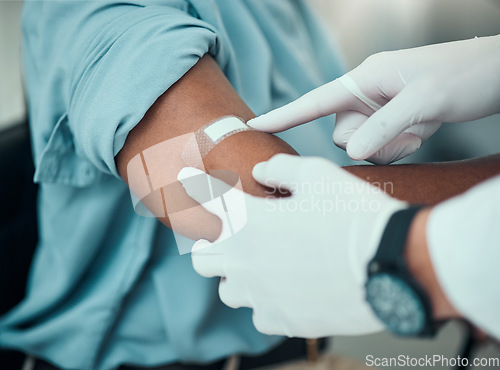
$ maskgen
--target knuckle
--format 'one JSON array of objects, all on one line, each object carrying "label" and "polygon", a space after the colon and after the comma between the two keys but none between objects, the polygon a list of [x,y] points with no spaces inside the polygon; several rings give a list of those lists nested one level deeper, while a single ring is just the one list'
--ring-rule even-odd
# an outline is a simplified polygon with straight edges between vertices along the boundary
[{"label": "knuckle", "polygon": [[371,68],[375,68],[379,66],[387,60],[389,52],[385,51],[368,56],[361,64],[365,67]]},{"label": "knuckle", "polygon": [[352,71],[353,75],[352,77],[356,80],[360,82],[361,86],[383,83],[386,79],[390,79],[393,74],[395,69],[394,67],[398,54],[394,51],[383,51],[369,56],[356,68]]},{"label": "knuckle", "polygon": [[334,144],[339,147],[345,149],[345,147],[347,142],[346,135],[344,130],[336,129],[334,129],[332,137]]}]

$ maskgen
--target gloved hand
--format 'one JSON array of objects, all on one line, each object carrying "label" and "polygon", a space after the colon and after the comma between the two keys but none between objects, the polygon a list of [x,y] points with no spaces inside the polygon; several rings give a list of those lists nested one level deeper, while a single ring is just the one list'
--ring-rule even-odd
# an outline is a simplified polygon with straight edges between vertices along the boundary
[{"label": "gloved hand", "polygon": [[359,66],[342,77],[316,89],[289,104],[249,121],[248,125],[265,132],[278,132],[329,114],[338,113],[333,138],[335,144],[346,150],[350,157],[357,160],[367,159],[375,163],[389,163],[402,158],[416,151],[422,143],[436,131],[442,122],[462,122],[476,119],[500,112],[500,35],[377,54],[370,57]]},{"label": "gloved hand", "polygon": [[[205,240],[198,241],[192,249],[193,266],[198,273],[206,277],[222,276],[218,292],[222,301],[232,308],[244,306],[254,308],[253,320],[257,329],[264,333],[303,337],[315,337],[342,334],[348,335],[371,333],[382,329],[382,325],[374,315],[365,300],[365,284],[367,263],[374,255],[388,219],[396,211],[405,207],[405,203],[392,198],[377,188],[324,159],[312,157],[308,158],[280,154],[254,167],[253,176],[260,184],[290,191],[292,196],[283,198],[261,198],[244,194],[246,209],[246,224],[239,232],[224,240],[211,243]],[[177,175],[189,195],[203,203],[207,192],[193,176],[209,176],[200,171],[192,168],[185,168]],[[207,210],[219,216],[223,223],[223,229],[227,227],[225,209],[221,203],[215,200],[202,204]],[[240,198],[241,191],[232,187],[225,192],[226,202]],[[218,188],[227,186],[212,178]]]}]

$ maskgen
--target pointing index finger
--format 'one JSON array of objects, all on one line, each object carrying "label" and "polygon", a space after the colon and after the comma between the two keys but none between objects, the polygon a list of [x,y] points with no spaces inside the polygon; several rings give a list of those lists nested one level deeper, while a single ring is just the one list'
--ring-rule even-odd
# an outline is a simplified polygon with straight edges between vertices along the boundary
[{"label": "pointing index finger", "polygon": [[343,85],[338,78],[307,93],[296,100],[284,106],[271,111],[247,122],[248,125],[258,130],[271,133],[283,131],[308,122],[318,118],[342,111],[352,109],[355,107],[358,101]]}]

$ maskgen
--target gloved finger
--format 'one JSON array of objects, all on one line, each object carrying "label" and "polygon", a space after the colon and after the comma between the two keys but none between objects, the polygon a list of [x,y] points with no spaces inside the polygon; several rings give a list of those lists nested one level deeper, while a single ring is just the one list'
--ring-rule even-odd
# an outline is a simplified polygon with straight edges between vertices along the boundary
[{"label": "gloved finger", "polygon": [[[304,193],[310,193],[312,189],[311,186],[301,186],[307,184],[311,185],[312,182],[322,182],[334,180],[324,175],[335,173],[335,176],[344,176],[345,171],[333,162],[321,157],[302,157],[286,154],[277,154],[268,161],[257,164],[252,172],[255,180],[263,185],[287,190],[294,195]],[[279,201],[288,202],[290,199],[282,197]]]},{"label": "gloved finger", "polygon": [[394,162],[406,157],[406,156],[410,155],[419,149],[422,143],[425,141],[437,131],[441,125],[441,122],[434,121],[430,122],[418,123],[407,129],[391,143],[386,146],[367,160],[373,163],[380,164],[385,164]]},{"label": "gloved finger", "polygon": [[422,140],[417,136],[411,133],[403,132],[395,139],[390,143],[386,145],[381,149],[377,152],[368,158],[366,160],[375,164],[388,164],[396,161],[406,157],[412,154],[418,150],[422,144]]},{"label": "gloved finger", "polygon": [[355,111],[345,111],[336,115],[336,122],[334,127],[333,136],[333,143],[340,148],[345,150],[348,142],[351,137],[354,133],[368,118],[365,114]]},{"label": "gloved finger", "polygon": [[412,126],[406,130],[405,131],[416,135],[420,137],[423,141],[425,141],[437,131],[440,127],[442,123],[438,121],[431,121],[433,122],[428,122],[416,124]]},{"label": "gloved finger", "polygon": [[422,105],[422,99],[415,99],[415,93],[408,89],[403,89],[399,94],[379,110],[374,113],[351,137],[347,145],[347,152],[350,157],[356,160],[360,160],[368,158],[385,146],[390,143],[404,131],[412,125],[423,121],[423,113],[425,109]]},{"label": "gloved finger", "polygon": [[201,239],[193,245],[191,256],[194,270],[200,275],[208,278],[218,276],[225,276],[224,261],[224,254],[222,248],[216,243],[211,243],[205,239]]},{"label": "gloved finger", "polygon": [[247,298],[246,291],[245,287],[240,286],[234,282],[234,280],[230,277],[220,281],[219,287],[219,296],[222,302],[228,306],[232,308],[251,307],[250,302]]},{"label": "gloved finger", "polygon": [[[377,164],[388,164],[403,158],[415,152],[421,145],[422,141],[418,136],[404,132],[395,139],[370,157],[365,160]],[[369,117],[356,111],[347,111],[338,114],[333,135],[334,143],[339,147],[345,150],[348,142],[356,130],[364,124]]]},{"label": "gloved finger", "polygon": [[337,79],[313,90],[294,101],[282,107],[276,109],[253,119],[247,122],[249,126],[261,131],[268,132],[280,132],[311,121],[318,118],[338,112],[351,109],[355,109],[361,105],[361,102],[348,91]]},{"label": "gloved finger", "polygon": [[350,93],[361,101],[367,106],[371,108],[374,111],[380,110],[381,106],[378,102],[374,101],[371,97],[364,93],[353,78],[349,74],[345,74],[345,75],[339,78],[338,80]]},{"label": "gloved finger", "polygon": [[430,122],[416,124],[407,129],[392,142],[366,160],[376,164],[386,164],[394,162],[404,158],[412,154],[418,150],[424,141],[425,141],[437,131],[442,124],[439,122],[436,121]]},{"label": "gloved finger", "polygon": [[296,169],[307,159],[294,155],[284,154],[277,154],[267,161],[256,164],[253,169],[252,174],[255,180],[261,184],[269,187],[287,190],[293,192],[294,185],[297,184],[297,173]]}]

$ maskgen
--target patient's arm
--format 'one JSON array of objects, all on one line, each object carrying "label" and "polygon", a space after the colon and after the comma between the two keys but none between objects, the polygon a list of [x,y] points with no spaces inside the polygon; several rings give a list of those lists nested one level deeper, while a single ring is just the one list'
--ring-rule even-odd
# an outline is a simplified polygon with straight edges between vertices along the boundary
[{"label": "patient's arm", "polygon": [[[134,156],[160,142],[193,132],[205,124],[223,116],[230,115],[239,116],[244,122],[255,116],[237,94],[211,56],[205,56],[175,84],[171,87],[157,100],[137,126],[129,134],[124,146],[115,159],[120,175],[128,184],[127,165]],[[204,158],[205,171],[216,170],[228,170],[236,172],[240,176],[243,190],[254,195],[268,196],[265,189],[252,178],[251,173],[254,165],[269,158],[278,153],[297,154],[286,142],[272,135],[256,131],[246,131],[234,135],[222,141]],[[193,239],[205,238],[212,241],[218,236],[220,228],[219,219],[198,206],[185,211],[188,219],[181,228],[182,234]],[[179,203],[196,205],[195,201],[189,198],[179,183],[168,186],[175,195],[175,201]],[[157,217],[161,222],[171,228],[171,223],[168,217]],[[174,154],[180,162],[182,151],[176,149]],[[174,230],[179,231],[178,222]]]},{"label": "patient's arm", "polygon": [[[130,133],[123,148],[116,157],[116,163],[120,174],[127,183],[127,165],[134,156],[158,143],[195,131],[208,122],[226,115],[239,116],[245,121],[253,117],[253,113],[239,97],[215,62],[210,56],[205,56],[175,84],[156,101],[141,121]],[[500,155],[481,160],[436,164],[377,166],[350,166],[345,169],[376,185],[380,185],[392,195],[412,203],[432,204],[457,194],[492,175],[500,172]],[[243,191],[260,196],[269,195],[269,190],[264,188],[251,177],[252,168],[255,164],[268,159],[278,153],[297,154],[287,143],[270,134],[254,131],[248,131],[239,133],[226,139],[216,146],[204,159],[205,170],[230,170],[240,175]],[[203,238],[213,240],[218,236],[220,229],[220,220],[200,207],[194,207],[189,210],[189,219],[183,230],[183,234],[193,239]],[[174,199],[178,202],[196,204],[184,191],[180,184],[176,182],[177,189]],[[168,217],[157,217],[162,222],[170,228],[171,224]],[[181,150],[175,154],[181,162]]]},{"label": "patient's arm", "polygon": [[420,164],[412,164],[381,166],[366,165],[345,167],[345,169],[357,176],[378,186],[394,197],[404,200],[413,204],[423,204],[432,205],[461,193],[473,186],[491,177],[500,174],[500,153],[492,156],[468,160],[438,163]]}]

